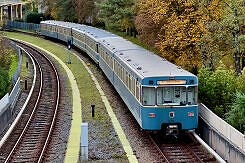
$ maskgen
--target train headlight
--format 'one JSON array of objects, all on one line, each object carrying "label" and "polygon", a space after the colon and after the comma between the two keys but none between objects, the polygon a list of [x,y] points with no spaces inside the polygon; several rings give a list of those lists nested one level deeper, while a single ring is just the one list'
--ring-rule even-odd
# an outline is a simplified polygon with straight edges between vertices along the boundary
[{"label": "train headlight", "polygon": [[148,113],[148,117],[153,117],[154,118],[155,117],[155,113]]},{"label": "train headlight", "polygon": [[194,112],[188,112],[188,116],[192,116],[193,117],[194,116]]}]

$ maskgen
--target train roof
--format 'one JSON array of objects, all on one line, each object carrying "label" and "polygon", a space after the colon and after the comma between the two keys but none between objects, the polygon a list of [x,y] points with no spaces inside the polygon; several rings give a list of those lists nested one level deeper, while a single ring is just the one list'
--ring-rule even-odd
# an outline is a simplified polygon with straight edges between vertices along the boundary
[{"label": "train roof", "polygon": [[163,58],[139,46],[123,38],[119,37],[120,38],[107,38],[103,39],[102,43],[115,53],[122,61],[130,65],[134,68],[134,70],[138,72],[141,75],[145,77],[162,76],[196,76],[191,73],[185,70],[180,67],[175,65]]},{"label": "train roof", "polygon": [[71,27],[86,33],[98,40],[102,44],[107,48],[114,52],[124,63],[128,64],[137,72],[144,77],[163,76],[195,76],[195,75],[185,70],[180,67],[175,65],[163,58],[137,45],[121,37],[104,30],[89,26],[66,22],[56,21],[44,21],[50,24],[58,24],[64,26]]}]

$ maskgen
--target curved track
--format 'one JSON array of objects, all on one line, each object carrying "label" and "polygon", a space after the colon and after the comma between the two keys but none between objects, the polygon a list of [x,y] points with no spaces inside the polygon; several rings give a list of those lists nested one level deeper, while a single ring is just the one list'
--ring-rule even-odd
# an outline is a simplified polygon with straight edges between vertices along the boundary
[{"label": "curved track", "polygon": [[197,162],[201,163],[208,162],[216,162],[216,159],[206,152],[204,150],[201,146],[201,144],[194,139],[190,134],[184,134],[179,138],[170,137],[163,139],[162,140],[162,136],[158,136],[158,135],[153,136],[149,134],[150,139],[159,152],[165,160],[163,161],[166,162]]},{"label": "curved track", "polygon": [[57,71],[52,63],[44,54],[29,46],[21,43],[17,43],[22,47],[29,53],[31,54],[34,59],[37,66],[37,79],[35,87],[32,95],[28,104],[19,121],[16,125],[13,131],[5,143],[0,150],[0,162],[41,162],[45,154],[46,149],[54,127],[59,105],[60,97],[60,88],[59,77]]}]

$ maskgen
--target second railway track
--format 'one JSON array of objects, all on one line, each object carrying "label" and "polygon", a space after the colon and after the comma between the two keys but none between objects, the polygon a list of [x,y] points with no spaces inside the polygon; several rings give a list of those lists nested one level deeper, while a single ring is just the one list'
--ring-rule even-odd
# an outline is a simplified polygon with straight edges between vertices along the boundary
[{"label": "second railway track", "polygon": [[0,150],[0,162],[41,162],[45,154],[45,151],[48,146],[48,143],[51,137],[52,132],[55,122],[59,106],[60,98],[60,88],[59,77],[55,67],[52,63],[44,54],[28,45],[19,42],[15,42],[20,46],[26,50],[34,59],[37,66],[37,73],[36,84],[32,95],[21,117],[10,135],[3,145]]},{"label": "second railway track", "polygon": [[162,156],[164,161],[162,162],[197,162],[201,163],[208,162],[213,162],[211,163],[217,162],[215,158],[209,154],[202,148],[200,143],[192,137],[192,135],[188,133],[185,133],[178,138],[171,137],[163,139],[162,139],[161,135],[160,137],[156,136],[153,136],[149,134],[149,137],[152,142]]}]

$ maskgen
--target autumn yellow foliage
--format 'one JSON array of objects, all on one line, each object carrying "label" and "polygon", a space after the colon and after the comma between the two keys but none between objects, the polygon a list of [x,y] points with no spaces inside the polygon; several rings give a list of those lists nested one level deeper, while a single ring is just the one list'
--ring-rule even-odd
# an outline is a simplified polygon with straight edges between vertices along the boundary
[{"label": "autumn yellow foliage", "polygon": [[155,30],[152,30],[152,36],[157,36],[154,38],[147,38],[150,39],[154,39],[154,43],[156,47],[160,50],[160,55],[170,61],[189,70],[197,70],[203,63],[203,58],[199,48],[199,42],[202,37],[207,31],[205,27],[208,22],[219,18],[221,14],[222,3],[218,0],[208,0],[201,2],[197,0],[139,0],[138,5],[139,10],[136,19],[136,23],[138,31],[140,31],[140,35],[150,36],[149,31],[152,28],[148,25],[141,25],[138,17],[142,17],[141,20],[146,24],[150,22],[153,26]]}]

